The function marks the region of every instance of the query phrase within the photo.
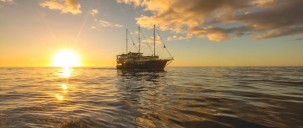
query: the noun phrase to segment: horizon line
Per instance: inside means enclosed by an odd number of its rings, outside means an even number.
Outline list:
[[[303,67],[303,65],[293,66],[295,65],[276,65],[272,66],[266,65],[261,65],[251,66],[247,66],[243,65],[245,66],[169,66],[165,68],[187,68],[196,67],[194,68],[203,67]],[[63,68],[60,66],[0,66],[0,68]],[[114,66],[73,66],[70,68],[117,68]]]

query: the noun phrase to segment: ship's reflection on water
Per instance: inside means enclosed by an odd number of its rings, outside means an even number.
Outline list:
[[[163,71],[139,71],[119,70],[118,72],[120,84],[117,85],[117,89],[119,90],[119,94],[120,98],[129,108],[134,109],[139,113],[135,120],[138,125],[144,127],[214,127],[225,127],[217,122],[213,122],[209,117],[220,113],[214,108],[206,106],[207,104],[212,102],[212,100],[208,101],[207,97],[204,97],[202,92],[200,92],[202,88],[196,88],[188,84],[192,83],[196,83],[195,79],[191,79],[194,81],[180,81],[176,79],[176,81],[169,81],[166,79],[178,78],[176,77],[166,76],[167,72]],[[214,93],[213,98],[211,99],[220,100],[221,97],[219,95]],[[218,105],[217,109],[221,109]],[[176,82],[180,85],[175,85]]]
[[[119,92],[119,97],[129,108],[134,109],[139,113],[135,120],[139,126],[148,127],[158,127],[169,126],[162,124],[168,124],[169,120],[165,114],[168,110],[165,113],[166,105],[163,101],[167,100],[168,96],[162,95],[165,93],[167,86],[165,75],[167,73],[164,71],[145,71],[123,70],[118,70],[117,73],[119,77],[119,84],[116,85]],[[175,125],[170,125],[171,127]]]

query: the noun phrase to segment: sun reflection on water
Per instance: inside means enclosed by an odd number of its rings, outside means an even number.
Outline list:
[[[59,101],[63,101],[65,99],[65,95],[67,94],[69,87],[68,88],[69,79],[71,76],[73,72],[72,68],[70,67],[62,67],[62,69],[60,69],[59,74],[58,74],[60,78],[63,78],[63,81],[61,85],[59,86],[61,90],[60,93],[56,92],[58,93],[54,93],[56,94],[54,95],[57,100]]]
[[[63,93],[67,93],[68,89],[67,91],[68,87],[67,84],[63,83],[62,85],[61,83],[61,87],[63,91]]]
[[[70,77],[72,73],[72,69],[69,67],[63,67],[62,72],[63,70],[63,77],[66,78]]]
[[[60,101],[64,100],[63,99],[63,96],[58,94],[55,94],[55,97]]]

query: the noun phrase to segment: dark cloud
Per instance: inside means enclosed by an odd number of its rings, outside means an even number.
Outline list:
[[[206,38],[213,41],[219,41],[228,39],[239,36],[248,35],[258,39],[277,37],[289,35],[300,34],[302,33],[303,21],[303,17],[299,15],[303,14],[303,0],[211,0],[213,1],[205,0],[132,0],[118,0],[119,3],[132,4],[143,7],[147,11],[151,11],[153,15],[144,15],[136,19],[138,24],[144,27],[150,28],[153,24],[157,24],[164,30],[170,30],[179,33],[196,36],[202,38]]]

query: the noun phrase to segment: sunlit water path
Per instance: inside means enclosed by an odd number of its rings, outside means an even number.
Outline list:
[[[303,126],[303,68],[299,67],[263,67],[211,68],[208,67],[204,68],[167,68],[165,72],[132,72],[118,71],[113,68],[68,68],[64,69],[58,68],[0,68],[0,128],[46,127],[45,128],[69,127],[92,128],[107,127],[205,127],[209,128],[213,127],[242,128],[255,127],[253,128],[270,127],[283,127],[298,128]]]

